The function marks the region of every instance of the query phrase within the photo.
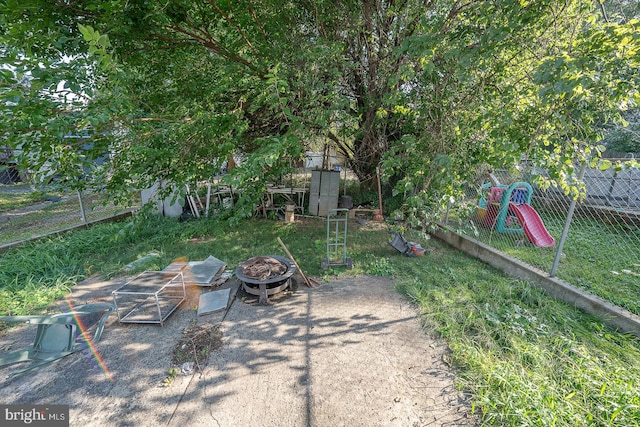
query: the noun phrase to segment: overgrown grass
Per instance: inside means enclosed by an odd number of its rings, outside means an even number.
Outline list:
[[[236,227],[211,219],[180,223],[171,219],[152,217],[143,221],[106,224],[21,246],[0,254],[0,288],[3,296],[0,313],[43,312],[58,292],[86,276],[96,274],[111,276],[123,273],[122,266],[151,252],[160,254],[128,274],[144,269],[161,269],[178,257],[185,256],[192,261],[213,255],[233,266],[246,258],[260,254],[284,255],[275,237],[280,236],[306,273],[327,278],[362,273],[393,277],[401,290],[419,306],[428,331],[434,331],[447,341],[451,350],[451,362],[457,372],[460,389],[472,395],[474,412],[480,414],[485,425],[508,426],[640,426],[640,345],[636,338],[610,330],[597,319],[556,301],[526,282],[515,280],[436,241],[421,242],[429,251],[425,257],[405,258],[387,244],[389,237],[386,229],[371,223],[363,227],[350,222],[347,249],[355,267],[350,272],[338,266],[322,273],[320,266],[325,253],[326,226],[322,220],[310,219],[294,224],[265,220],[249,220]]]
[[[563,255],[560,260],[557,272],[559,277],[610,302],[628,310],[640,316],[640,278],[632,274],[615,274],[611,272],[624,272],[630,267],[638,264],[638,253],[620,250],[621,247],[634,247],[637,243],[637,236],[618,231],[615,226],[608,226],[597,220],[588,220],[583,218],[572,224],[567,242],[563,248]],[[524,235],[512,235],[508,238],[503,234],[484,228],[479,228],[480,234],[479,239],[502,251],[544,271],[549,272],[554,260],[557,247],[545,248],[537,248],[531,245],[514,245],[515,236],[522,239]],[[545,219],[545,226],[553,236],[561,236],[564,225],[564,219],[550,216]]]
[[[483,424],[505,426],[640,426],[640,346],[636,338],[611,331],[597,319],[556,301],[528,283],[507,277],[482,264],[448,248],[442,248],[429,255],[428,275],[424,268],[414,269],[403,277],[402,288],[422,308],[426,324],[447,340],[452,351],[452,363],[460,369],[460,385],[473,395],[475,408],[483,414]]]

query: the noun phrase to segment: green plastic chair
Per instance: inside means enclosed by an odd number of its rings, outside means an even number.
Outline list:
[[[0,356],[0,367],[22,362],[31,362],[28,366],[9,375],[14,376],[54,361],[73,353],[88,348],[90,344],[87,339],[89,339],[94,343],[100,339],[106,320],[115,309],[114,305],[107,303],[93,303],[76,307],[70,312],[55,315],[11,316],[0,316],[0,322],[13,322],[37,325],[35,341],[31,348],[7,353]],[[91,329],[93,337],[88,336]]]

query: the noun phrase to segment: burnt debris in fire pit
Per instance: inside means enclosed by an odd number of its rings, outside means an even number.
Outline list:
[[[297,270],[296,266],[287,259],[283,257],[272,255],[274,256],[260,256],[248,259],[238,265],[235,271],[236,276],[242,283],[243,290],[250,294],[259,296],[259,304],[268,304],[268,295],[273,295],[289,287],[291,283],[291,277]]]
[[[261,281],[266,281],[272,278],[281,276],[288,270],[288,266],[275,258],[268,256],[259,256],[247,260],[241,263],[242,273],[246,276]]]

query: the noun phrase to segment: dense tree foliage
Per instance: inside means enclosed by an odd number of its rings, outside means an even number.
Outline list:
[[[616,153],[617,156],[626,155],[630,153],[637,157],[640,152],[640,109],[635,109],[624,113],[624,124],[614,123],[606,130],[604,141],[608,150],[615,153],[606,153],[609,155]]]
[[[623,121],[612,122],[605,126],[605,138],[604,142],[608,150],[614,153],[607,153],[609,156],[614,155],[618,156],[630,153],[640,154],[640,107],[636,103],[635,108],[630,108],[622,113]],[[606,18],[616,22],[625,23],[633,19],[640,19],[640,2],[633,0],[624,0],[612,4]]]
[[[379,166],[396,194],[404,196],[409,212],[450,199],[481,163],[495,167],[514,166],[525,156],[550,172],[551,183],[568,188],[575,163],[597,154],[602,124],[617,120],[622,111],[637,108],[640,33],[633,2],[619,1],[610,9],[608,3],[580,0],[503,0],[499,1],[407,0],[288,1],[284,0],[170,0],[155,2],[136,0],[2,1],[1,42],[5,64],[2,70],[2,139],[21,146],[35,167],[69,178],[90,177],[119,194],[160,180],[184,183],[211,177],[233,155],[243,161],[226,179],[243,188],[248,208],[265,183],[286,173],[310,148],[329,141],[342,153],[363,184],[370,184]],[[112,153],[109,167],[87,174],[87,162]],[[89,128],[93,136],[90,141],[67,137]],[[89,184],[88,179],[74,179],[75,185]]]

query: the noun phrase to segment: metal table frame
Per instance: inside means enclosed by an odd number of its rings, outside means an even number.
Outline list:
[[[164,321],[169,317],[186,298],[186,291],[183,272],[145,271],[112,292],[114,303],[120,323],[153,323],[163,325]]]

